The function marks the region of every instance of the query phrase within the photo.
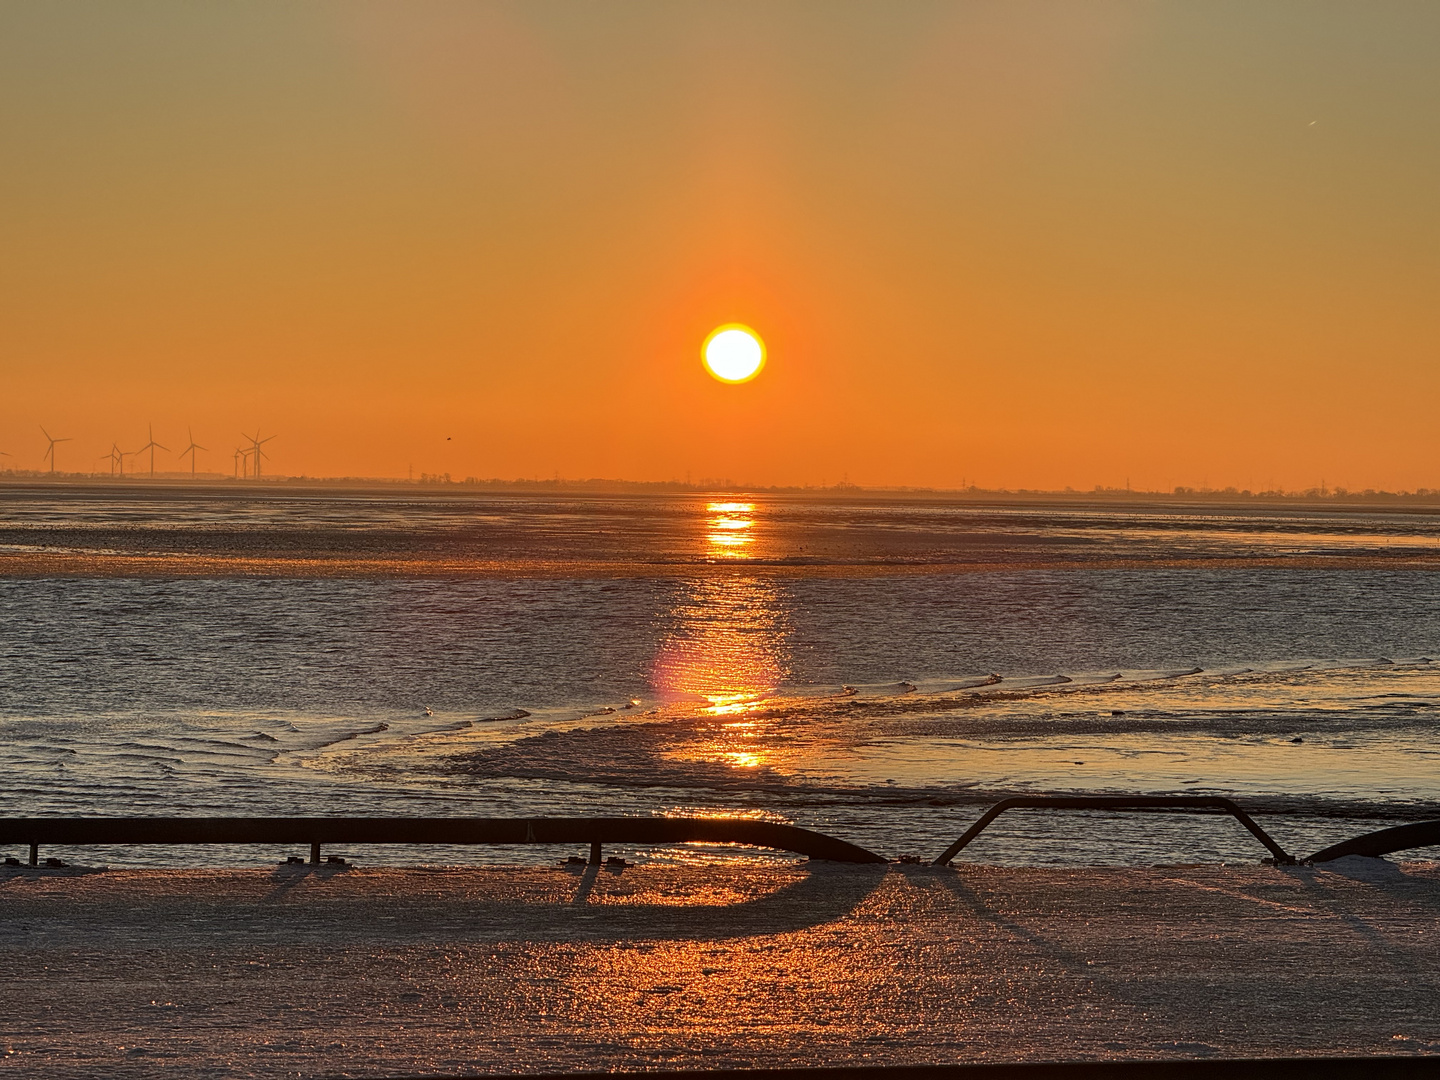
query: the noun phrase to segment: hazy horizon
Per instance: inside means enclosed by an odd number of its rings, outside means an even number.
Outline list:
[[[633,480],[616,477],[504,477],[421,473],[406,477],[264,473],[261,477],[203,470],[139,470],[117,473],[11,468],[0,468],[0,484],[153,484],[171,489],[232,484],[290,486],[316,485],[328,488],[390,490],[399,485],[431,490],[522,491],[685,494],[726,493],[907,496],[1037,499],[1085,499],[1153,501],[1162,499],[1323,501],[1358,500],[1440,501],[1440,489],[1353,489],[1331,485],[1302,488],[1245,489],[1179,485],[1171,490],[1097,486],[1091,488],[947,487],[920,485],[859,485],[844,479],[829,484],[758,484],[716,477]]]

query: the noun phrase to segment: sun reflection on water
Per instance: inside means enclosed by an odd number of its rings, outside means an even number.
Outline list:
[[[769,766],[768,733],[744,716],[777,690],[785,676],[788,613],[777,585],[769,579],[718,574],[714,577],[686,581],[668,614],[669,628],[653,664],[652,681],[658,692],[675,701],[697,701],[704,716],[724,719],[709,729],[709,737],[685,749],[688,760],[711,762],[742,772]],[[755,504],[746,502],[712,502],[704,507],[704,534],[707,554],[728,559],[745,558],[758,517]]]
[[[654,663],[652,682],[665,695],[677,698],[699,698],[709,703],[709,712],[720,714],[743,712],[747,705],[774,692],[782,680],[786,614],[774,583],[764,579],[726,576],[684,582],[682,594],[668,613],[671,625]],[[704,551],[708,557],[734,560],[747,559],[757,520],[756,503],[741,501],[713,501],[704,505]]]
[[[653,663],[652,682],[666,697],[707,701],[708,711],[718,715],[744,712],[746,706],[773,693],[784,676],[785,615],[772,582],[746,578],[727,578],[684,582],[682,595],[669,614],[672,625]]]
[[[753,528],[755,524],[754,503],[736,502],[711,502],[707,506],[706,554],[712,558],[743,558],[750,554],[747,550],[754,542]]]

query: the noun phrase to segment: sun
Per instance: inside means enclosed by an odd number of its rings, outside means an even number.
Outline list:
[[[749,327],[734,322],[717,327],[706,339],[702,348],[704,366],[714,378],[725,383],[735,384],[747,382],[755,378],[764,367],[766,356],[765,346],[757,333]]]

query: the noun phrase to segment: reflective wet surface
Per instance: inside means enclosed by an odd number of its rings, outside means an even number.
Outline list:
[[[1395,821],[1431,816],[1440,794],[1435,735],[1440,686],[1440,563],[1427,563],[1440,527],[1424,510],[957,504],[899,498],[525,496],[225,491],[191,495],[135,487],[78,492],[3,491],[0,541],[0,811],[13,814],[478,814],[751,813],[829,831],[887,854],[938,852],[990,801],[1016,792],[1146,792],[1231,794],[1262,815],[1283,844],[1302,852]],[[1032,813],[1003,818],[965,857],[1008,864],[1256,857],[1249,835],[1213,819],[1079,817]],[[366,852],[368,858],[450,862],[503,857],[496,852]],[[175,852],[92,852],[113,863],[175,860]],[[713,852],[630,852],[644,858],[712,858]],[[212,857],[254,863],[274,853],[230,851]],[[502,855],[548,861],[554,851]]]

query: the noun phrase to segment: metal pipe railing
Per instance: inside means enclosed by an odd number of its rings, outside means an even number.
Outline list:
[[[319,864],[323,845],[390,844],[471,845],[524,844],[588,844],[588,865],[600,864],[603,844],[650,845],[686,843],[731,843],[786,851],[820,860],[854,863],[885,863],[884,857],[842,840],[799,827],[745,818],[651,817],[579,818],[384,818],[93,817],[87,818],[0,818],[0,845],[27,845],[30,866],[38,866],[40,846],[244,844],[309,845],[309,863]],[[1032,796],[1009,798],[994,804],[931,865],[947,865],[1004,811],[1022,808],[1090,810],[1185,810],[1223,812],[1235,818],[1265,846],[1280,866],[1297,862],[1235,802],[1218,796]],[[1324,862],[1350,855],[1375,857],[1416,847],[1440,846],[1440,819],[1384,829],[1327,847],[1303,861]]]
[[[1145,810],[1176,809],[1224,811],[1234,817],[1271,852],[1277,865],[1292,865],[1297,862],[1236,804],[1227,798],[1196,796],[1035,796],[1008,798],[995,804],[940,856],[931,865],[946,865],[1001,814],[1010,809],[1033,808],[1100,810]]]
[[[385,818],[92,817],[86,818],[0,818],[0,845],[28,845],[30,865],[37,866],[39,846],[245,844],[309,844],[311,864],[320,862],[322,845],[391,844],[473,845],[514,844],[589,844],[591,864],[599,864],[602,844],[651,845],[695,842],[740,844],[782,850],[820,860],[855,863],[883,863],[888,860],[863,848],[804,828],[744,818],[655,817],[555,818]]]
[[[1350,855],[1378,857],[1398,851],[1414,848],[1440,845],[1440,819],[1393,827],[1366,834],[1326,848],[1309,857],[1305,862],[1326,862]]]

